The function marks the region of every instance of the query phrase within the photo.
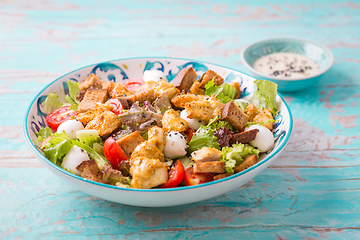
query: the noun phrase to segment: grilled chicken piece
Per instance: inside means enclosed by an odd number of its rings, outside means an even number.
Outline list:
[[[162,153],[165,147],[165,134],[163,129],[159,127],[155,126],[148,131],[148,141],[150,144],[154,144]]]
[[[163,118],[162,119],[162,123],[164,131],[173,131],[182,132],[187,130],[188,126],[188,122],[180,117],[179,113],[176,111],[172,109],[165,111]]]
[[[110,81],[111,82],[105,82],[107,83],[103,84],[103,88],[104,88],[108,90],[111,97],[114,98],[126,96],[132,95],[133,93],[127,89],[124,85]]]
[[[259,112],[257,108],[257,107],[250,103],[249,105],[248,103],[248,105],[244,112],[248,117],[248,121],[251,122],[253,122],[254,117],[258,114],[259,114]]]
[[[139,158],[139,157],[143,157],[160,160],[161,161],[163,162],[164,160],[164,155],[160,149],[156,147],[156,145],[152,142],[147,141],[138,145],[135,149],[131,155],[130,163],[133,164],[133,160]]]
[[[175,97],[171,102],[177,107],[181,107],[186,109],[188,119],[189,118],[195,118],[207,122],[211,119],[216,117],[221,116],[221,112],[224,105],[220,102],[214,97],[202,95],[188,94],[180,95]]]
[[[164,80],[155,84],[153,88],[155,92],[155,96],[158,98],[159,98],[163,95],[169,95],[171,100],[174,96],[175,96],[180,93],[180,90],[174,87],[174,85],[170,83],[166,80]]]
[[[191,154],[192,160],[194,160],[196,162],[200,162],[215,161],[219,161],[222,155],[221,151],[217,149],[209,147],[204,147],[200,149],[196,151],[195,151]]]
[[[163,184],[167,182],[168,178],[168,171],[164,163],[156,159],[152,159],[145,157],[138,157],[133,159],[132,165],[130,169],[130,172],[132,176],[131,187],[141,189],[149,189]]]
[[[118,116],[114,113],[110,111],[106,111],[97,116],[87,124],[85,128],[86,130],[91,129],[97,130],[97,131],[101,137],[105,137],[109,135],[121,125],[121,122]]]
[[[274,120],[273,116],[272,115],[271,111],[266,108],[263,108],[260,112],[259,114],[254,117],[253,121],[259,123],[263,122],[268,122],[267,124],[262,125],[266,127],[271,131],[273,128],[273,126],[274,122],[269,122],[268,121]]]

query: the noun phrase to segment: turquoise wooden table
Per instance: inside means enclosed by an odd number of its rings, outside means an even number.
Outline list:
[[[360,20],[360,1],[270,1],[175,1],[171,3],[163,0],[149,1],[36,1],[0,1],[0,8],[0,239],[211,239],[360,239]],[[289,104],[294,117],[294,131],[290,142],[283,153],[271,166],[245,185],[227,194],[194,204],[165,208],[144,208],[127,206],[102,200],[73,189],[54,176],[37,161],[25,142],[22,127],[25,112],[30,102],[43,87],[63,74],[86,65],[114,59],[145,56],[165,56],[187,58],[215,63],[247,72],[240,59],[240,52],[244,46],[256,40],[277,36],[294,36],[308,38],[322,43],[331,49],[335,58],[334,66],[325,74],[319,85],[301,92],[283,95]]]

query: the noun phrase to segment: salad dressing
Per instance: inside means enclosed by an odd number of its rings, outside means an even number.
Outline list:
[[[284,77],[290,79],[302,78],[307,76],[316,74],[319,70],[319,66],[315,62],[308,58],[299,54],[283,52],[271,53],[273,54],[266,55],[256,60],[253,65],[254,69],[260,72],[269,76],[276,77]]]

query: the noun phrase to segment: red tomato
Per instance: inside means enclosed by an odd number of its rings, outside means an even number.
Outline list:
[[[122,114],[123,112],[123,107],[121,103],[118,99],[114,98],[109,100],[110,105],[112,108],[112,112],[113,112],[118,115]]]
[[[197,185],[200,184],[208,182],[213,181],[214,175],[213,173],[194,173],[194,171],[193,167],[190,167],[186,169],[184,179],[187,186]]]
[[[71,106],[64,106],[62,107],[57,109],[47,115],[45,119],[50,128],[54,129],[52,130],[57,130],[58,126],[62,123],[70,119],[71,119],[71,117],[76,115],[76,112],[73,110],[69,110],[69,107]]]
[[[136,79],[130,79],[128,80],[123,84],[127,89],[131,91],[135,91],[141,87],[145,82],[141,79],[140,78]]]
[[[187,138],[187,142],[189,143],[190,142],[192,138],[195,133],[195,131],[191,128],[189,127],[184,133],[186,134]]]
[[[126,154],[122,149],[111,136],[105,141],[104,146],[104,153],[105,157],[112,165],[114,169],[119,170],[119,166],[122,162],[127,160],[128,158],[128,156]]]
[[[185,170],[182,164],[179,160],[177,160],[169,172],[169,178],[167,182],[160,187],[165,188],[172,188],[176,187],[183,181],[185,174]]]

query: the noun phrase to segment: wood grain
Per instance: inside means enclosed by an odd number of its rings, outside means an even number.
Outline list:
[[[84,1],[46,0],[18,1],[2,0],[0,7],[0,239],[115,239],[292,239],[357,239],[360,235],[360,210],[359,206],[360,186],[360,78],[360,3],[356,1],[284,1],[188,1],[182,0],[171,2],[160,0],[150,1]],[[247,72],[240,60],[240,53],[247,44],[265,37],[294,36],[308,38],[322,43],[331,49],[335,57],[334,65],[324,76],[317,86],[303,91],[284,95],[294,117],[294,133],[283,154],[271,166],[245,185],[227,194],[194,204],[168,208],[145,208],[128,206],[105,201],[72,189],[45,168],[37,161],[25,142],[22,126],[27,107],[40,90],[57,78],[70,71],[93,63],[128,57],[151,56],[181,57],[211,62]]]

